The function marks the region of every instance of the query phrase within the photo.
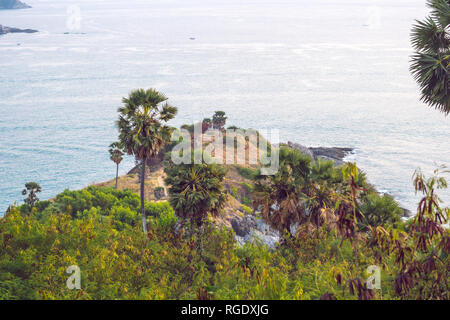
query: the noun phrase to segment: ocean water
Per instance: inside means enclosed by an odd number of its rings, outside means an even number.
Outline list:
[[[391,193],[405,208],[414,209],[416,202],[410,177],[418,166],[429,174],[437,165],[450,163],[450,119],[419,102],[419,91],[408,70],[411,52],[409,33],[414,19],[422,19],[428,12],[424,0],[207,0],[128,0],[39,1],[27,0],[34,8],[25,10],[0,11],[0,24],[14,27],[39,29],[37,34],[10,34],[0,37],[0,213],[15,201],[21,202],[24,182],[37,181],[43,188],[41,199],[50,198],[66,188],[75,189],[114,177],[115,165],[108,159],[108,145],[118,137],[114,124],[122,98],[132,89],[154,87],[164,92],[180,111],[173,125],[200,120],[218,110],[226,111],[230,123],[242,127],[279,129],[281,141],[293,141],[309,146],[339,146],[356,148],[352,157],[379,189]],[[120,174],[133,167],[134,160],[128,157],[121,165]],[[440,192],[446,203],[450,204],[450,190]]]

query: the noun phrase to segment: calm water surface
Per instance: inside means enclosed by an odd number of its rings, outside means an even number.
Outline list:
[[[219,109],[227,112],[230,124],[245,127],[280,129],[281,141],[291,140],[310,146],[343,146],[356,148],[352,157],[379,189],[392,194],[405,206],[413,210],[416,200],[411,184],[411,176],[417,166],[430,173],[437,164],[450,164],[450,119],[420,103],[418,90],[408,71],[410,54],[409,33],[414,19],[421,19],[428,13],[423,0],[328,0],[242,1],[132,0],[38,1],[28,0],[33,9],[0,11],[0,25],[41,30],[36,34],[9,34],[0,38],[0,213],[13,201],[22,201],[21,191],[25,182],[38,181],[43,188],[42,199],[52,197],[66,188],[75,189],[114,177],[115,165],[108,159],[107,146],[118,137],[114,125],[122,97],[132,89],[140,87],[154,87],[164,92],[180,111],[173,125],[200,120]],[[73,12],[68,5],[77,5],[81,13],[80,29],[74,31]],[[133,159],[126,159],[120,169],[123,174],[133,166]],[[440,194],[449,204],[450,190]]]

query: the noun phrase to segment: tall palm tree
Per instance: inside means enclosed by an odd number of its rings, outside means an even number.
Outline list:
[[[41,187],[38,183],[34,182],[29,182],[25,184],[25,189],[23,189],[22,194],[23,195],[27,195],[28,192],[28,197],[23,201],[27,204],[32,208],[33,208],[34,204],[39,201],[39,199],[36,194],[41,192]]]
[[[115,142],[110,145],[109,154],[110,152],[110,158],[116,165],[116,176],[115,189],[119,188],[118,187],[118,173],[119,165],[123,159],[124,152],[123,154],[121,146],[119,142]]]
[[[123,98],[123,106],[118,109],[119,117],[117,124],[119,131],[119,142],[127,153],[134,156],[136,160],[141,162],[140,196],[141,200],[141,210],[143,229],[144,233],[147,233],[145,210],[144,204],[145,182],[145,172],[147,160],[156,157],[165,144],[170,141],[172,130],[166,123],[175,117],[178,109],[165,102],[168,98],[154,89],[138,89],[131,92],[127,98]]]
[[[223,185],[223,181],[227,171],[221,166],[217,164],[209,164],[205,163],[197,164],[192,163],[177,165],[170,164],[165,170],[167,176],[164,182],[170,186],[169,190],[169,201],[175,211],[176,215],[183,219],[191,220],[191,229],[194,225],[201,226],[209,213],[214,216],[219,214],[226,201],[226,192]]]
[[[412,27],[411,39],[412,45],[416,52],[412,58],[412,63],[410,69],[414,77],[421,89],[421,100],[430,106],[435,108],[448,115],[450,111],[450,0],[428,0],[427,3],[431,10],[430,14],[424,21],[419,21]]]

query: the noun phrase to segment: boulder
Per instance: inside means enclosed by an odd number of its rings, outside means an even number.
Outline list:
[[[244,217],[240,218],[234,217],[230,222],[231,225],[237,236],[242,237],[244,237],[251,233],[252,229],[255,229],[257,225],[253,215],[245,215]]]
[[[347,155],[353,151],[353,149],[351,148],[329,147],[312,147],[308,149],[313,153],[314,157],[314,159],[316,159],[320,157],[324,159],[327,159],[335,161],[342,161]]]
[[[231,222],[232,227],[236,234],[236,239],[239,245],[243,245],[247,242],[253,242],[258,241],[266,245],[271,248],[275,248],[281,239],[279,232],[272,228],[261,219],[257,219],[254,215],[245,215],[242,217],[234,218]]]

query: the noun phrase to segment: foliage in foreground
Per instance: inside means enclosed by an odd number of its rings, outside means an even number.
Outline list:
[[[148,236],[143,238],[140,228],[140,196],[128,191],[120,191],[110,188],[91,187],[78,191],[66,191],[57,196],[53,202],[39,202],[31,209],[26,205],[11,209],[0,221],[0,299],[399,299],[404,298],[427,299],[448,299],[449,255],[449,231],[435,226],[431,230],[426,229],[448,216],[448,209],[440,209],[437,205],[431,204],[439,202],[433,190],[436,185],[440,188],[444,186],[443,179],[425,180],[422,176],[416,182],[419,191],[425,193],[417,220],[406,228],[401,222],[372,228],[355,239],[344,239],[339,231],[326,223],[312,229],[309,224],[301,225],[295,237],[290,236],[275,250],[256,242],[237,247],[232,231],[206,223],[192,234],[179,227],[173,210],[167,202],[145,203],[148,226]],[[381,290],[370,290],[364,283],[368,276],[365,271],[371,264],[381,267]],[[81,290],[69,290],[65,284],[69,276],[66,271],[70,265],[78,265],[81,270]]]
[[[236,246],[232,231],[204,225],[201,232],[192,237],[182,232],[176,232],[174,224],[161,223],[161,217],[150,217],[148,238],[143,237],[137,222],[134,227],[124,227],[116,221],[123,218],[114,214],[104,215],[98,210],[92,210],[81,217],[75,218],[66,213],[54,214],[39,218],[37,214],[23,214],[14,207],[0,222],[0,299],[227,299],[318,299],[326,291],[331,291],[341,298],[355,298],[348,293],[342,294],[334,278],[337,271],[354,276],[362,270],[352,270],[348,262],[352,253],[348,243],[339,248],[339,242],[326,232],[315,242],[299,242],[299,246],[315,246],[318,254],[298,256],[297,252],[305,252],[301,247],[294,251],[290,249],[271,250],[260,244],[248,244],[241,248]],[[69,290],[66,286],[66,281],[69,276],[66,272],[69,265],[78,265],[81,270],[81,290]],[[330,258],[329,253],[333,250],[338,250]],[[139,214],[136,210],[136,220],[139,221]]]

